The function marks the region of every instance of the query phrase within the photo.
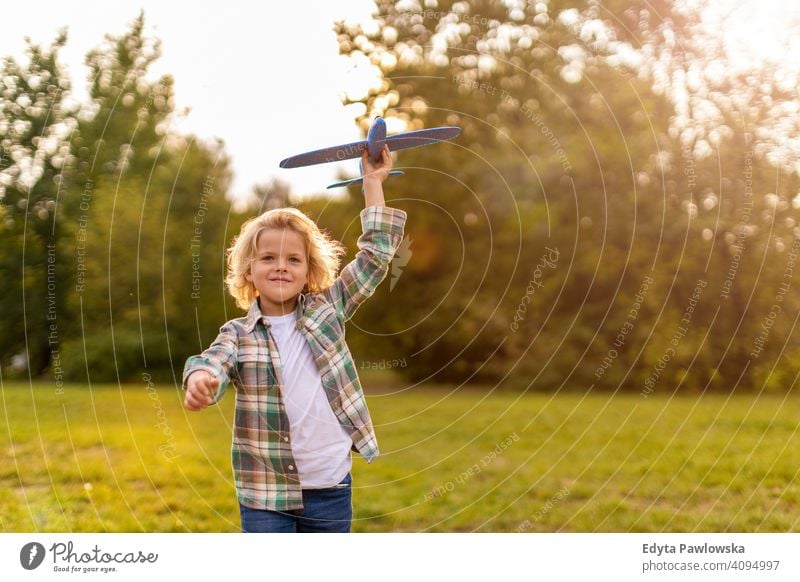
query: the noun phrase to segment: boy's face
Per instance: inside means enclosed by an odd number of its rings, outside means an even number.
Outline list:
[[[286,315],[295,309],[297,297],[307,283],[308,269],[307,252],[303,236],[292,229],[267,229],[258,235],[256,254],[251,262],[250,273],[245,275],[246,280],[252,283],[258,291],[261,312],[266,315]]]

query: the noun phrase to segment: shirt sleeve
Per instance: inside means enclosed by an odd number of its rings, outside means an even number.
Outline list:
[[[211,346],[199,355],[189,357],[186,362],[183,374],[183,389],[186,390],[186,382],[189,375],[200,370],[206,371],[221,381],[214,396],[215,403],[221,399],[230,381],[231,373],[235,372],[235,368],[238,357],[238,350],[237,331],[230,322],[223,326]]]
[[[374,205],[366,208],[361,212],[362,234],[357,242],[359,250],[354,260],[345,266],[327,293],[339,316],[345,321],[351,318],[361,303],[371,296],[388,272],[389,265],[402,241],[407,214],[402,210],[385,206]]]

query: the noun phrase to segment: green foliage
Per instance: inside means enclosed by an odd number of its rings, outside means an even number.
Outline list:
[[[233,306],[223,291],[224,249],[244,218],[233,211],[227,197],[231,177],[227,155],[220,143],[206,143],[168,129],[173,110],[171,77],[148,81],[147,70],[159,55],[158,42],[143,35],[144,19],[142,14],[121,37],[107,36],[105,44],[87,56],[90,73],[90,101],[78,109],[62,109],[63,94],[69,87],[58,68],[57,54],[67,38],[61,34],[47,51],[29,46],[30,64],[24,69],[11,60],[5,62],[3,166],[5,188],[0,205],[2,249],[0,267],[3,271],[6,329],[26,329],[28,334],[6,334],[0,342],[0,365],[6,367],[16,353],[27,352],[30,371],[35,375],[60,365],[66,380],[84,380],[103,381],[134,378],[143,370],[178,377],[185,357],[202,349],[213,337]],[[35,160],[31,170],[23,162],[28,158]]]
[[[175,363],[170,356],[170,352],[164,341],[164,335],[158,330],[144,330],[140,333],[128,326],[122,325],[116,331],[105,330],[68,340],[62,345],[60,358],[65,378],[71,381],[88,378],[93,382],[128,382],[139,379],[144,373],[169,381],[173,379],[171,375],[167,375]]]
[[[795,382],[799,349],[793,323],[800,306],[795,274],[800,237],[800,181],[782,156],[769,155],[776,140],[792,146],[776,128],[786,125],[778,110],[797,97],[781,89],[765,100],[768,72],[687,88],[678,81],[707,54],[719,58],[721,48],[693,35],[695,15],[669,2],[528,2],[518,6],[495,0],[438,3],[436,9],[380,0],[374,35],[343,24],[336,26],[342,54],[378,67],[382,76],[376,89],[350,100],[363,106],[362,129],[379,113],[412,129],[456,123],[464,132],[455,142],[400,152],[395,165],[408,175],[384,184],[389,203],[408,211],[407,236],[383,285],[359,311],[347,331],[351,350],[367,370],[390,364],[410,382],[484,382],[524,390],[580,390],[681,391],[789,389]],[[145,36],[143,14],[122,35],[109,37],[89,55],[89,100],[78,109],[63,106],[70,87],[57,61],[67,35],[61,33],[48,48],[29,45],[29,64],[4,60],[0,100],[0,321],[9,332],[0,339],[0,365],[7,376],[24,355],[31,375],[54,374],[62,363],[67,379],[116,380],[158,370],[176,382],[185,357],[206,348],[223,322],[240,314],[223,288],[225,250],[245,218],[275,207],[296,203],[354,252],[363,200],[355,187],[346,199],[293,200],[286,186],[274,181],[258,187],[246,212],[235,211],[227,197],[232,175],[223,145],[173,131],[173,81],[169,75],[153,80],[147,73],[159,55],[159,42]],[[675,72],[666,83],[658,65]],[[743,94],[757,103],[743,111]]]
[[[0,295],[0,326],[6,330],[17,330],[17,333],[4,333],[0,339],[0,365],[6,366],[14,355],[23,353],[33,373],[40,373],[49,363],[52,344],[48,335],[49,324],[63,298],[64,283],[69,272],[55,260],[55,249],[65,237],[64,227],[54,219],[64,171],[69,162],[67,137],[74,125],[73,112],[62,105],[70,83],[58,65],[58,53],[66,41],[66,33],[60,33],[48,49],[29,43],[27,49],[28,64],[22,65],[11,58],[4,59],[0,84],[0,254],[0,278],[3,286]]]
[[[753,140],[753,128],[771,119],[746,119],[721,107],[724,122],[714,156],[702,155],[700,129],[695,142],[673,127],[677,104],[651,78],[653,64],[644,57],[636,68],[619,64],[641,44],[656,52],[669,50],[660,33],[679,28],[690,16],[677,14],[673,26],[653,15],[665,6],[611,7],[622,19],[617,23],[595,5],[576,1],[512,4],[479,0],[438,4],[434,10],[392,1],[377,1],[379,28],[373,35],[343,24],[338,28],[341,53],[382,66],[382,85],[355,101],[365,104],[364,128],[375,114],[398,118],[412,129],[457,123],[464,131],[455,143],[401,152],[398,159],[409,178],[385,185],[397,205],[408,210],[411,257],[393,291],[379,290],[379,298],[360,311],[357,324],[377,330],[361,348],[379,358],[408,357],[409,365],[401,370],[410,380],[489,381],[534,389],[591,388],[642,390],[649,379],[665,390],[677,385],[684,390],[760,388],[766,379],[761,362],[786,366],[798,347],[792,336],[793,315],[800,309],[796,295],[779,291],[791,273],[798,212],[790,203],[800,186],[797,175],[773,167]],[[675,67],[688,66],[702,57],[686,37],[672,59]],[[777,299],[783,307],[765,340],[760,330]],[[549,248],[559,251],[557,266],[539,266]],[[645,280],[653,280],[631,319],[636,296]]]

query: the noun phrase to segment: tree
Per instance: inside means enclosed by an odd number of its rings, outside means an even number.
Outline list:
[[[710,142],[692,139],[703,134],[675,131],[676,96],[659,85],[656,73],[670,42],[668,30],[691,30],[692,15],[672,11],[672,2],[631,4],[626,10],[619,3],[557,2],[508,3],[477,1],[439,3],[431,9],[404,2],[377,1],[376,28],[371,34],[344,24],[338,26],[340,49],[358,67],[377,70],[380,82],[368,93],[347,98],[364,104],[363,127],[373,115],[384,114],[412,128],[457,123],[464,131],[456,143],[401,153],[409,178],[386,186],[411,213],[408,229],[413,254],[390,300],[398,307],[381,319],[379,300],[360,311],[361,321],[384,321],[370,347],[390,357],[414,356],[404,372],[414,379],[485,380],[513,379],[522,386],[572,386],[640,389],[675,341],[678,348],[666,370],[657,370],[664,385],[675,386],[689,374],[692,387],[733,386],[741,374],[741,356],[749,351],[770,295],[752,294],[757,282],[776,287],[786,261],[742,260],[728,301],[718,297],[740,242],[753,249],[787,248],[794,219],[788,200],[797,179],[781,169],[781,187],[772,203],[757,199],[751,212],[783,229],[781,243],[755,224],[742,225],[744,186],[741,163],[748,151],[746,129],[733,122],[732,111]],[[709,285],[685,335],[678,332],[698,280]],[[653,279],[632,330],[625,325],[643,283]],[[754,181],[773,171],[764,155],[750,158]],[[559,265],[536,269],[551,248],[559,251]],[[699,55],[687,42],[682,57],[686,64]],[[728,302],[721,319],[714,320],[714,305]],[[602,362],[611,352],[614,366],[600,370]],[[709,142],[717,158],[707,155]],[[623,327],[625,339],[615,347]]]
[[[75,112],[63,104],[71,85],[58,64],[58,53],[67,40],[66,33],[62,31],[47,49],[28,41],[26,65],[9,58],[4,59],[2,74],[2,94],[0,98],[0,239],[0,279],[4,282],[0,297],[0,325],[7,331],[0,339],[0,365],[7,366],[15,354],[23,353],[31,374],[39,374],[49,365],[51,352],[58,352],[64,318],[65,293],[69,269],[64,258],[56,251],[69,232],[57,218],[63,209],[64,177],[73,162],[69,139],[76,126]]]
[[[76,227],[71,249],[76,261],[74,293],[70,295],[70,308],[80,316],[65,350],[65,371],[71,379],[85,379],[87,369],[92,380],[132,380],[146,369],[151,375],[167,373],[172,381],[178,381],[185,356],[197,352],[198,338],[209,342],[232,303],[226,299],[222,285],[227,228],[239,229],[240,219],[234,214],[226,197],[231,179],[229,161],[221,143],[205,143],[190,135],[182,135],[169,128],[173,112],[172,79],[167,75],[154,82],[146,80],[149,66],[159,57],[159,43],[144,36],[144,18],[141,14],[123,36],[107,36],[104,46],[91,52],[87,58],[90,68],[90,104],[86,106],[75,140],[79,159],[72,183],[69,219]]]

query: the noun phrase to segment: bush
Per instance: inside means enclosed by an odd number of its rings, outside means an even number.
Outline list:
[[[172,380],[173,363],[170,358],[166,338],[163,332],[145,330],[141,335],[138,330],[127,329],[117,330],[113,333],[109,330],[66,341],[61,348],[61,363],[66,381],[81,382],[88,379],[92,382],[109,382],[139,380],[145,372],[155,379],[159,378]],[[184,363],[180,361],[176,373],[180,374]]]

